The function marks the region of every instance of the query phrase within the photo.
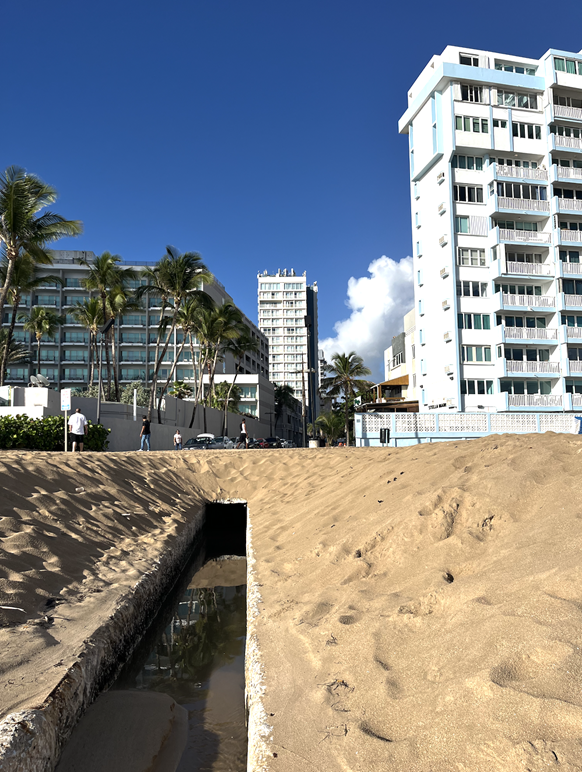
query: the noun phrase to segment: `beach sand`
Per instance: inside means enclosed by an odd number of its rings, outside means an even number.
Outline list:
[[[0,568],[0,604],[23,610],[0,610],[0,717],[19,709],[40,706],[81,651],[85,639],[110,616],[119,600],[171,545],[177,528],[206,500],[241,498],[248,501],[262,602],[256,626],[265,672],[264,706],[272,729],[271,754],[262,769],[341,771],[402,770],[424,772],[582,769],[582,437],[549,434],[494,437],[466,442],[430,444],[401,449],[345,449],[183,452],[72,455],[13,452],[0,453],[2,558]]]

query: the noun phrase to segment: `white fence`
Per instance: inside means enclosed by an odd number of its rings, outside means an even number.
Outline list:
[[[542,433],[548,431],[575,434],[579,433],[582,422],[571,413],[539,413],[356,413],[355,418],[355,438],[357,446],[380,445],[380,429],[390,429],[390,446],[399,446],[455,439],[470,439],[497,433]]]

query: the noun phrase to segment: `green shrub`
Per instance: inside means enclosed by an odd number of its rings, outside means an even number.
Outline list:
[[[64,451],[64,416],[51,416],[40,419],[31,418],[25,415],[0,417],[0,449],[22,449],[48,451]],[[84,450],[103,451],[107,449],[109,429],[102,426],[93,424],[89,421],[88,433],[84,441]]]

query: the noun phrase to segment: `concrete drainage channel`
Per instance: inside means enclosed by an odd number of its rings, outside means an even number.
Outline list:
[[[5,772],[53,772],[63,751],[63,765],[68,752],[67,743],[79,719],[99,694],[111,687],[124,664],[143,640],[146,648],[150,625],[165,630],[164,610],[183,585],[205,559],[199,552],[203,532],[208,555],[245,555],[245,535],[248,572],[246,602],[247,632],[244,662],[245,688],[245,704],[240,706],[248,717],[248,770],[261,770],[266,757],[266,745],[270,732],[262,706],[263,674],[256,634],[256,621],[260,601],[259,588],[254,577],[254,555],[252,547],[252,531],[245,502],[237,499],[208,502],[204,512],[198,512],[176,538],[170,550],[162,555],[156,570],[144,575],[130,594],[126,595],[111,618],[87,640],[85,649],[40,709],[22,711],[9,715],[0,725],[0,768]],[[244,590],[231,583],[239,578],[229,580],[231,589],[226,592],[197,591],[197,599],[190,602],[189,609],[199,615],[210,597],[218,618],[225,613],[225,604],[240,610],[244,603]],[[115,693],[116,685],[99,699],[86,715],[93,715],[95,706],[105,697],[110,700],[123,700],[122,692]],[[181,767],[175,741],[172,752],[178,761],[176,767],[164,756],[164,769]],[[195,576],[200,578],[196,586],[209,587],[204,567]],[[172,723],[182,726],[182,740],[185,725],[172,714]],[[108,763],[103,767],[93,764],[92,769],[110,769]],[[102,748],[98,746],[94,752],[97,761]],[[245,763],[241,752],[240,771],[244,770]],[[150,761],[144,769],[157,769]],[[226,560],[214,567],[221,569],[227,564]],[[216,765],[204,768],[221,769],[219,760]],[[197,549],[199,554],[193,563],[192,556]],[[68,768],[59,764],[59,772]],[[170,668],[175,668],[170,654]],[[162,732],[162,745],[167,736]],[[188,625],[196,622],[188,617]],[[176,713],[184,710],[176,706]],[[149,732],[149,740],[156,733]]]

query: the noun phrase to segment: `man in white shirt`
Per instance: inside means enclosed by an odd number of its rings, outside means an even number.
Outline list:
[[[79,446],[79,452],[83,452],[83,444],[84,436],[88,431],[88,423],[86,417],[81,413],[80,408],[77,408],[75,412],[69,417],[69,430],[71,434],[72,446],[72,451],[75,452],[77,443]]]

